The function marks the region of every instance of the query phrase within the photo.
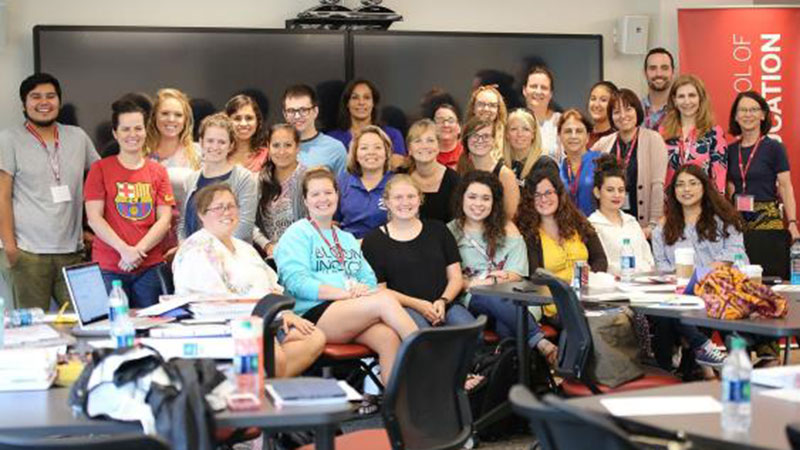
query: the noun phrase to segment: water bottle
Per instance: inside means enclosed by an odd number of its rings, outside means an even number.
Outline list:
[[[109,307],[110,337],[116,348],[125,348],[134,346],[135,329],[131,320],[128,314],[129,308],[128,300],[123,288],[120,280],[114,280],[112,283],[112,289],[109,298]]]
[[[35,323],[41,323],[46,315],[41,308],[21,308],[19,309],[11,310],[8,314],[8,321],[7,323],[9,327],[20,327],[29,326]]]
[[[795,240],[790,249],[790,257],[791,279],[791,285],[800,285],[800,240]]]
[[[636,267],[634,251],[629,238],[623,238],[620,256],[620,269],[621,281],[628,283],[632,281]]]
[[[722,404],[721,425],[724,432],[741,433],[746,433],[749,429],[751,421],[751,380],[752,366],[746,347],[745,341],[740,337],[732,337],[730,343],[731,351],[725,361],[722,370]]]
[[[259,398],[263,387],[263,366],[261,361],[262,347],[261,341],[262,331],[261,319],[256,317],[231,320],[231,331],[234,343],[234,373],[238,393],[250,393]]]

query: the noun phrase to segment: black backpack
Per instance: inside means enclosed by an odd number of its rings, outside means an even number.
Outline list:
[[[474,422],[486,417],[496,408],[503,404],[508,398],[508,394],[512,386],[518,382],[518,369],[519,365],[515,340],[510,338],[506,338],[497,344],[484,346],[477,351],[470,373],[484,377],[482,381],[468,392],[471,412]],[[511,413],[502,418],[480,429],[475,429],[479,440],[492,441],[506,437],[525,427],[524,422]]]

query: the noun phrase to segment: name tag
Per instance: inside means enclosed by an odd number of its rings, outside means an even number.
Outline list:
[[[736,207],[738,211],[743,212],[754,212],[754,196],[750,195],[737,195],[735,199]]]
[[[51,186],[51,193],[54,203],[65,203],[71,201],[71,194],[69,188],[69,186],[65,185],[61,185],[57,186]]]

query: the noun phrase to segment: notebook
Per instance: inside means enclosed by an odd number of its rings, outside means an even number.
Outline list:
[[[103,279],[101,270],[98,263],[90,262],[64,267],[62,270],[73,307],[77,313],[78,325],[72,329],[72,333],[77,336],[104,336],[108,334],[110,325],[108,319],[109,298]],[[172,320],[171,318],[131,317],[135,329],[148,329]]]

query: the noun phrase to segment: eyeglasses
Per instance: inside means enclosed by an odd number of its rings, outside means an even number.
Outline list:
[[[753,107],[749,108],[737,108],[737,113],[742,115],[747,114],[756,114],[763,110],[759,107]]]
[[[284,109],[284,114],[288,117],[293,117],[298,115],[302,117],[307,117],[313,108],[314,107],[301,107],[299,108],[290,108]]]
[[[691,181],[687,182],[677,182],[675,185],[676,190],[681,189],[681,190],[692,189],[702,186],[702,183],[698,181]]]
[[[535,192],[533,196],[535,201],[540,201],[547,197],[549,197],[556,194],[555,190],[549,189],[545,191],[540,193],[541,192]]]
[[[488,142],[492,140],[493,138],[492,134],[488,133],[485,133],[481,134],[474,134],[470,135],[468,139],[472,141],[477,143],[482,142]]]
[[[234,203],[228,203],[230,204],[225,204],[207,208],[205,212],[210,212],[216,215],[221,215],[228,211],[234,211],[234,212],[238,210],[238,205]]]
[[[438,125],[454,125],[457,123],[457,119],[453,118],[439,118],[434,120],[434,122]]]
[[[479,101],[475,103],[476,108],[481,109],[496,109],[500,106],[498,102],[487,102]]]

